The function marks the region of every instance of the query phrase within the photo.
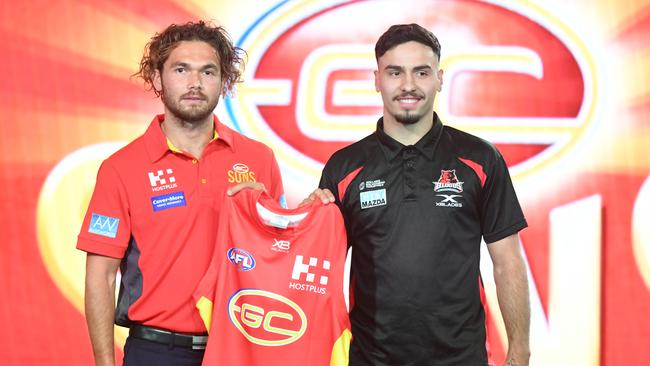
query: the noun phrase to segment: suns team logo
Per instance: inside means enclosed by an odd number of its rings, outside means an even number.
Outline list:
[[[247,165],[242,163],[237,163],[233,165],[232,169],[228,170],[227,174],[229,183],[256,182],[256,176],[255,172],[251,171]]]
[[[382,100],[374,89],[373,71],[376,67],[374,45],[379,35],[391,24],[417,22],[434,32],[443,43],[441,66],[445,71],[445,85],[436,100],[436,110],[445,123],[482,137],[496,144],[505,156],[515,179],[539,172],[570,152],[588,131],[594,121],[599,94],[595,61],[582,41],[560,20],[530,2],[476,1],[406,0],[400,3],[400,12],[394,11],[394,1],[324,1],[281,2],[251,25],[237,42],[250,56],[245,72],[246,83],[239,88],[237,98],[225,100],[226,109],[236,128],[272,147],[284,171],[289,171],[295,180],[317,181],[323,164],[334,151],[373,132],[377,118],[382,114]],[[422,7],[436,8],[431,12],[421,12]],[[371,18],[371,24],[357,20]]]

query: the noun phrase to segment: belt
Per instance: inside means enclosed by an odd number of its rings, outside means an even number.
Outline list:
[[[190,334],[177,333],[169,331],[137,324],[130,327],[129,335],[135,338],[141,339],[157,343],[169,345],[171,349],[175,346],[197,350],[205,350],[208,338],[207,334],[194,335]]]

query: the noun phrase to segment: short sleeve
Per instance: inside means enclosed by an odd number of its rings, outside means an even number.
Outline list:
[[[499,240],[516,233],[527,226],[525,218],[517,197],[507,166],[502,156],[497,149],[493,147],[492,158],[489,164],[485,184],[482,190],[480,208],[481,206],[481,226],[484,239],[488,244]]]
[[[123,258],[131,236],[131,226],[127,193],[118,172],[108,160],[103,162],[98,171],[95,187],[78,237],[76,248],[87,252],[117,258]]]

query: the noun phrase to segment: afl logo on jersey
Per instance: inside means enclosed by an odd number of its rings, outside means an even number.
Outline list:
[[[246,251],[242,249],[236,248],[230,248],[227,252],[227,257],[230,262],[236,266],[238,270],[243,271],[248,271],[254,268],[256,263],[254,257]]]
[[[246,83],[238,87],[238,98],[225,98],[226,109],[236,128],[248,136],[264,142],[274,150],[281,166],[296,177],[311,180],[320,176],[322,165],[333,152],[370,134],[382,112],[382,100],[374,88],[374,45],[380,35],[393,24],[417,22],[437,35],[443,46],[440,64],[446,75],[443,90],[436,99],[435,108],[443,122],[495,143],[505,155],[515,177],[534,172],[567,155],[588,132],[596,119],[599,93],[597,60],[590,52],[590,48],[559,18],[533,3],[494,0],[482,1],[403,0],[397,12],[392,1],[362,1],[317,0],[308,2],[282,1],[244,31],[237,45],[248,51],[249,58],[244,76]],[[421,12],[426,8],[436,9],[429,12]]]
[[[269,291],[254,289],[242,289],[233,294],[229,300],[228,305],[229,316],[232,323],[247,340],[253,343],[264,346],[283,346],[295,342],[303,336],[307,328],[307,318],[303,310],[293,301],[285,297]]]
[[[232,169],[227,172],[228,178],[228,182],[231,183],[254,182],[256,182],[256,174],[250,170],[248,166],[242,163],[237,163],[233,165]]]

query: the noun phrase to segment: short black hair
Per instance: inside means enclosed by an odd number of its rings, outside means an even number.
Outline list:
[[[402,24],[392,25],[378,40],[375,46],[375,56],[377,60],[389,50],[398,45],[411,41],[414,41],[429,46],[440,60],[441,52],[441,47],[437,38],[433,33],[419,25],[414,23],[409,24]]]

